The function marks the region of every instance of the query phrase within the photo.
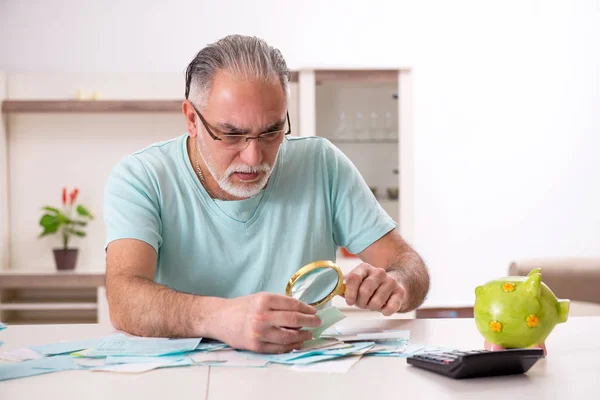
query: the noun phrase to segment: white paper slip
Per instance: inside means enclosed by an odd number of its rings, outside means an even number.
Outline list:
[[[75,363],[83,367],[101,367],[106,365],[106,362],[104,358],[90,358],[74,357],[73,360]]]
[[[314,339],[304,342],[303,347],[299,350],[292,350],[292,352],[304,352],[317,349],[328,348],[334,348],[334,346],[346,346],[348,345],[336,339],[328,338],[329,339],[321,338],[319,339]]]
[[[401,330],[403,331],[393,331],[373,332],[369,332],[353,334],[346,335],[342,334],[333,334],[323,335],[324,338],[334,338],[340,341],[348,342],[355,341],[381,341],[388,340],[409,339],[410,335],[410,331]]]
[[[379,344],[370,349],[367,354],[376,353],[403,353],[407,350],[408,343],[403,343],[405,344],[397,345],[391,345],[393,346],[383,345]]]
[[[368,353],[372,350],[373,347],[368,347],[352,352],[354,353],[349,353],[352,355],[364,355]]]
[[[294,365],[288,368],[294,371],[305,372],[332,373],[346,373],[360,360],[361,356],[359,355],[354,355],[352,356],[347,356],[331,360],[319,362],[314,363],[306,365]]]
[[[345,342],[356,341],[371,341],[402,340],[410,340],[410,330],[390,330],[378,329],[375,327],[363,326],[365,327],[347,326],[341,325],[339,326],[334,326],[326,330],[322,335],[323,338],[330,338]]]
[[[149,371],[158,368],[166,366],[173,363],[173,361],[170,360],[162,362],[146,363],[122,364],[117,364],[98,367],[90,369],[91,371],[98,372],[107,372],[130,373],[141,373]]]
[[[20,348],[14,350],[2,352],[0,354],[0,359],[8,361],[22,361],[38,359],[43,358],[43,356],[35,351],[28,348]]]

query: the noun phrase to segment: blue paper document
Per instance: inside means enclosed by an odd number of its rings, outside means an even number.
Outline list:
[[[0,365],[0,381],[37,375],[61,371],[83,369],[74,362],[72,357],[67,355],[61,355],[59,356],[49,357],[38,359]]]
[[[35,351],[40,354],[48,356],[53,355],[57,355],[70,353],[94,347],[99,345],[107,340],[114,339],[119,339],[126,338],[126,336],[122,334],[118,334],[107,337],[88,339],[79,341],[61,342],[39,345],[29,346],[30,349]]]
[[[191,339],[178,339],[164,340],[160,339],[154,340],[137,340],[124,337],[125,338],[117,338],[106,340],[85,354],[86,356],[91,357],[122,356],[159,356],[175,354],[194,351],[200,343],[201,338]]]

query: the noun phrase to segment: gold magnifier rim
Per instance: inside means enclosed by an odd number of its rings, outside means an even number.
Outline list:
[[[286,289],[286,295],[291,297],[291,290],[297,281],[306,274],[316,269],[323,268],[330,268],[336,271],[338,278],[337,285],[327,296],[315,303],[308,303],[312,306],[317,307],[330,301],[334,296],[345,293],[345,286],[343,280],[343,273],[335,262],[328,260],[322,260],[320,261],[316,261],[306,265],[295,272],[288,282]]]

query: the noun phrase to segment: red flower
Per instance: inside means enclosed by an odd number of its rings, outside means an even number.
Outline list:
[[[71,192],[70,197],[70,204],[74,204],[75,201],[79,192],[78,188],[76,188]]]
[[[63,187],[62,197],[62,201],[63,205],[66,205],[67,201],[67,188],[65,187]]]

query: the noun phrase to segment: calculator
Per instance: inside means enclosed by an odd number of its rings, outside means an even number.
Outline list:
[[[412,355],[407,358],[407,363],[417,367],[455,379],[459,379],[483,377],[522,374],[528,371],[539,359],[544,357],[544,350],[537,348],[528,349],[510,349],[494,351],[487,350],[453,351]]]

